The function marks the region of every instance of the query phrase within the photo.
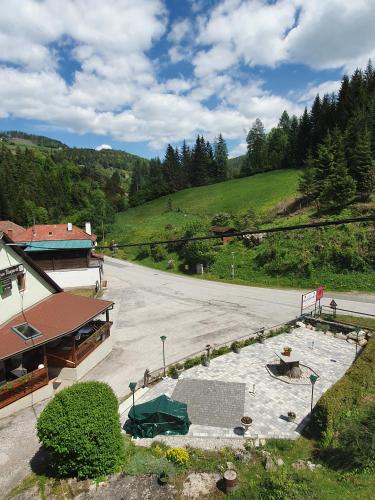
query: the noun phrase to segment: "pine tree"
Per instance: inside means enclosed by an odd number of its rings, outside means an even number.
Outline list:
[[[322,189],[319,196],[319,207],[325,210],[340,209],[351,203],[355,195],[355,183],[353,179],[349,174],[346,164],[342,136],[337,128],[329,138],[325,142],[321,157],[322,162],[323,170],[327,171],[327,175],[322,183]]]
[[[181,150],[181,156],[180,154],[181,160],[181,164],[183,184],[184,187],[190,187],[190,181],[191,175],[190,170],[191,172],[192,155],[189,147],[184,140],[183,143]]]
[[[357,195],[361,201],[369,201],[374,190],[375,184],[375,164],[371,154],[370,135],[366,129],[362,134],[359,135],[357,141],[352,157],[352,164],[351,169],[354,174],[354,179],[356,182],[356,187]]]
[[[286,152],[287,145],[288,141],[288,135],[286,131],[281,127],[277,127],[271,129],[267,136],[267,151],[268,163],[269,169],[278,169],[283,167],[284,159]]]
[[[263,124],[259,118],[257,118],[249,132],[246,139],[247,145],[247,154],[240,173],[245,176],[253,174],[265,170],[267,165],[266,151],[266,136]]]
[[[297,140],[296,161],[299,168],[303,165],[308,151],[311,146],[311,123],[309,114],[306,107],[300,120],[298,128]]]
[[[313,201],[317,194],[317,189],[315,183],[316,175],[315,162],[312,156],[311,151],[309,151],[306,159],[302,173],[299,180],[299,190],[305,197],[309,201]]]
[[[216,173],[215,180],[218,182],[224,181],[227,179],[228,157],[228,151],[226,143],[221,133],[220,133],[214,145],[214,155],[216,166]]]
[[[286,110],[284,110],[279,120],[278,127],[279,128],[280,128],[287,134],[289,134],[290,126],[290,118]]]
[[[208,164],[207,157],[206,147],[204,138],[198,135],[196,141],[193,151],[192,160],[191,175],[190,182],[192,186],[198,186],[207,184],[209,180]]]
[[[286,153],[284,161],[284,168],[297,168],[297,148],[298,126],[298,121],[297,116],[293,115],[290,121],[290,125],[289,129],[287,146],[286,149]]]
[[[166,150],[165,157],[163,163],[163,170],[164,182],[167,188],[168,193],[172,193],[179,190],[180,182],[180,173],[178,153],[169,143]]]

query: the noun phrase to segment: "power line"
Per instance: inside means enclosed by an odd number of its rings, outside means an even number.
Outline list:
[[[337,225],[341,225],[364,222],[375,222],[375,213],[374,215],[362,217],[343,219],[332,221],[323,221],[299,225],[285,226],[264,229],[250,230],[229,233],[221,235],[213,235],[167,240],[152,241],[135,243],[121,244],[114,244],[107,246],[97,246],[96,249],[108,249],[141,246],[146,246],[159,244],[180,243],[185,243],[191,241],[196,241],[214,239],[219,239],[224,236],[233,237],[240,237],[246,235],[262,234],[267,233],[285,232],[297,230],[323,227]]]
[[[112,243],[111,245],[99,245],[92,248],[93,250],[102,249],[109,249],[111,250],[121,248],[147,246],[161,244],[186,243],[190,241],[197,241],[215,239],[220,239],[225,236],[230,237],[241,237],[246,235],[267,234],[282,232],[286,232],[298,230],[318,228],[322,227],[342,225],[365,222],[375,222],[375,213],[374,215],[354,218],[322,221],[297,225],[285,226],[252,230],[247,230],[217,235],[212,235],[192,237],[186,238],[151,241],[121,244]],[[34,240],[32,247],[34,249],[49,250],[56,250],[56,248],[42,246],[38,246]],[[12,246],[26,246],[19,243],[6,244]]]

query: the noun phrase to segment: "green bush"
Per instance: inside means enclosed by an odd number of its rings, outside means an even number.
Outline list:
[[[166,458],[162,457],[157,457],[153,455],[151,451],[147,449],[137,448],[137,449],[134,455],[130,457],[130,458],[125,465],[124,470],[125,473],[131,475],[159,474],[166,473],[171,477],[175,474],[175,469],[173,465]]]
[[[75,384],[57,394],[48,404],[38,418],[37,427],[37,435],[42,444],[51,454],[51,465],[55,474],[62,477],[66,476],[84,478],[94,478],[109,474],[118,469],[124,457],[124,448],[118,412],[118,401],[112,390],[107,384],[99,382],[85,382]]]
[[[156,262],[160,262],[168,258],[168,254],[166,249],[163,245],[159,244],[154,244],[156,245],[151,245],[151,255],[154,261]]]
[[[322,441],[323,447],[328,447],[335,448],[339,446],[340,435],[343,431],[343,424],[346,417],[351,414],[353,408],[359,408],[367,397],[373,398],[375,394],[375,338],[372,337],[361,354],[343,377],[335,384],[321,397],[313,411],[312,425],[313,429]]]

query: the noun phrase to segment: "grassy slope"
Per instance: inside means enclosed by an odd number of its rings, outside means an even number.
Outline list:
[[[162,239],[173,239],[181,235],[181,230],[188,224],[196,220],[203,221],[208,228],[213,215],[218,212],[229,212],[233,214],[243,214],[252,207],[258,215],[270,213],[279,202],[294,198],[297,191],[299,172],[294,170],[281,170],[256,175],[252,177],[237,179],[218,184],[185,190],[150,202],[117,215],[111,234],[107,236],[106,241],[114,240],[118,243],[130,243]],[[258,248],[246,249],[240,241],[235,241],[221,248],[209,273],[200,278],[218,280],[241,284],[281,288],[286,287],[308,289],[324,284],[328,290],[348,291],[352,290],[375,291],[375,272],[355,272],[341,273],[327,268],[317,269],[308,277],[285,275],[276,276],[267,274],[254,263]],[[179,256],[171,252],[166,259],[158,263],[145,253],[141,256],[139,246],[118,251],[118,257],[137,261],[146,266],[167,270],[167,261],[172,258],[176,264],[176,271],[181,270]],[[273,219],[271,224],[266,224],[262,227],[307,223],[314,215],[312,209],[306,209],[289,217],[278,217]],[[235,258],[235,281],[231,277],[232,251]],[[344,209],[339,217],[350,217],[353,213],[348,209]],[[165,231],[166,224],[171,224],[175,230]],[[172,211],[168,210],[168,199],[172,201]]]
[[[285,170],[264,173],[251,177],[233,180],[221,183],[184,190],[174,194],[154,200],[141,206],[130,209],[117,215],[111,234],[107,239],[113,238],[118,242],[135,242],[144,240],[153,234],[163,232],[166,224],[170,224],[179,229],[195,219],[210,221],[213,215],[218,212],[240,213],[252,208],[260,212],[267,212],[278,203],[286,199],[293,198],[297,190],[299,172],[295,170]],[[167,210],[168,198],[172,201],[172,211]]]

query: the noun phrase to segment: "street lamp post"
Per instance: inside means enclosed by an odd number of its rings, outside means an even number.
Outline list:
[[[318,378],[319,378],[318,375],[312,374],[311,374],[309,378],[310,378],[311,385],[312,389],[311,396],[311,414],[312,416],[313,406],[313,402],[314,390],[314,386]]]
[[[135,405],[134,395],[137,384],[136,382],[130,382],[129,385],[129,389],[131,390],[133,399],[133,409]]]
[[[163,335],[160,338],[162,342],[163,348],[163,369],[164,377],[166,377],[166,373],[165,358],[165,341],[167,337]]]

